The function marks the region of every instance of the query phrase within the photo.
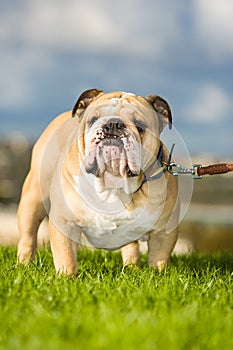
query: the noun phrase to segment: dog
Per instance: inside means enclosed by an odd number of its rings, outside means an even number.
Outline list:
[[[106,93],[98,89],[91,89],[82,93],[75,104],[73,109],[60,115],[52,121],[39,138],[33,149],[30,170],[24,183],[18,209],[18,225],[20,236],[18,247],[18,262],[26,264],[35,257],[38,228],[45,216],[49,215],[49,231],[51,248],[56,271],[60,274],[73,275],[77,274],[77,247],[84,241],[94,247],[110,250],[121,249],[124,266],[139,264],[140,257],[138,240],[148,240],[148,265],[161,271],[167,264],[176,242],[179,216],[178,180],[163,167],[169,159],[169,152],[160,139],[160,134],[166,125],[172,128],[172,114],[168,103],[158,95],[152,95],[146,98],[131,93],[119,92]]]

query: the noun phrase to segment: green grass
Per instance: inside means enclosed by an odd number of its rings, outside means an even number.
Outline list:
[[[39,251],[36,262],[28,267],[16,266],[16,248],[0,247],[0,349],[41,349],[61,350],[76,349],[103,350],[158,349],[162,350],[191,349],[233,349],[233,255],[227,254],[172,257],[169,267],[164,272],[160,273],[146,267],[146,255],[142,259],[142,269],[122,269],[120,254],[97,251],[93,252],[84,250],[79,253],[79,276],[75,278],[56,277],[50,251],[45,249]]]

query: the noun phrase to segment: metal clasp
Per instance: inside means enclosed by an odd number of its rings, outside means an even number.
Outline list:
[[[201,168],[201,165],[199,164],[193,164],[191,168],[188,168],[181,165],[177,163],[173,162],[171,162],[167,167],[167,169],[172,175],[177,176],[183,174],[191,174],[194,179],[202,178],[202,176],[199,176],[197,171],[200,166]]]
[[[202,167],[202,165],[200,164],[193,164],[192,167],[192,173],[193,171],[192,176],[194,179],[200,179],[204,177],[202,175],[198,175],[198,168]]]

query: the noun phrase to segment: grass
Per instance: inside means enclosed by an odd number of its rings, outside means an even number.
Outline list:
[[[79,276],[75,278],[55,277],[51,252],[45,249],[39,251],[36,262],[26,267],[16,265],[16,248],[0,247],[0,349],[34,349],[56,350],[83,349],[112,349],[162,350],[191,349],[233,349],[233,255],[227,254],[209,255],[173,256],[169,266],[164,272],[160,273],[146,267],[146,255],[142,259],[142,269],[122,269],[120,254],[101,251],[79,251]]]

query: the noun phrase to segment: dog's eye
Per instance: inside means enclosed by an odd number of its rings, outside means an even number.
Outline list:
[[[144,131],[148,128],[147,127],[143,122],[139,121],[135,121],[135,125],[139,133],[141,133],[146,132]]]
[[[98,118],[94,116],[94,118],[93,116],[89,123],[90,127],[98,120]]]

